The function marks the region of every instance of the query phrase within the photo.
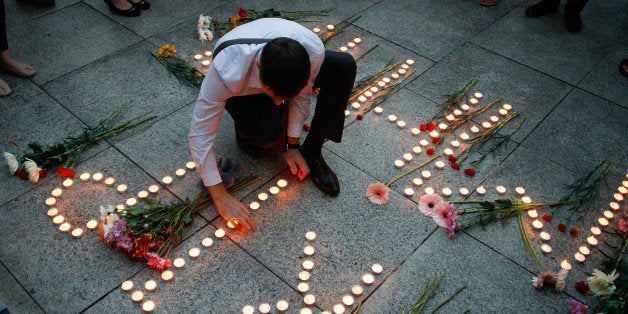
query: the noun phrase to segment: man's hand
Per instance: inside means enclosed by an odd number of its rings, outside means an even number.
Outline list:
[[[309,174],[310,170],[304,158],[298,149],[288,149],[286,152],[286,160],[290,167],[292,174],[298,175],[299,179],[302,180]]]
[[[255,229],[251,219],[250,214],[246,207],[225,190],[223,183],[219,183],[219,184],[208,187],[207,188],[215,204],[220,215],[228,222],[230,221],[238,226],[242,226],[250,231],[254,231]]]

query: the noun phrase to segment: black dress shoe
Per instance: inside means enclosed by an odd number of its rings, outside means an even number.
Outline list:
[[[104,0],[105,3],[109,6],[110,10],[117,14],[122,16],[133,17],[139,16],[141,13],[140,9],[137,7],[132,5],[131,8],[124,10],[118,8],[113,4],[111,0]]]
[[[560,4],[560,0],[556,1],[557,0],[543,0],[533,5],[528,7],[525,11],[525,15],[528,17],[541,17],[550,14],[555,13],[558,9]]]
[[[572,13],[565,11],[564,17],[565,21],[565,26],[568,31],[573,33],[577,33],[581,31],[582,27],[582,23],[579,12],[572,12]]]
[[[133,6],[137,7],[142,10],[147,10],[151,7],[150,3],[144,0],[139,1],[141,2],[135,3],[128,0],[126,1],[130,2]]]
[[[340,193],[340,188],[338,180],[336,175],[330,168],[325,161],[322,155],[317,156],[319,157],[304,157],[310,169],[310,174],[316,186],[323,192],[328,195],[332,196],[336,196]]]

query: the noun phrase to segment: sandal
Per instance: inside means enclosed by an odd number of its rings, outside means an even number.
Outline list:
[[[484,6],[492,6],[497,4],[498,2],[499,4],[499,0],[478,0],[479,3]]]
[[[624,59],[620,62],[619,67],[619,71],[624,77],[628,78],[628,59]]]
[[[2,98],[10,96],[12,93],[12,91],[8,84],[4,81],[5,80],[0,79],[0,97],[2,97]]]

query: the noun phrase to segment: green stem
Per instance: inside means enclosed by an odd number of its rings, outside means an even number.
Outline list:
[[[527,249],[534,259],[537,265],[540,269],[540,270],[545,272],[546,268],[543,264],[538,256],[532,247],[530,240],[526,232],[523,220],[523,215],[521,211],[519,211],[518,214],[518,223],[521,234]]]
[[[404,177],[420,169],[434,161],[436,159],[442,156],[441,154],[438,154],[421,164],[412,168],[409,170],[401,174],[394,178],[385,185],[389,187],[394,183]]]
[[[370,48],[363,53],[357,57],[355,58],[355,62],[357,62],[364,58],[364,57],[375,49],[380,45],[378,44],[376,44],[376,45]]]
[[[453,293],[445,300],[435,307],[430,313],[431,314],[435,313],[437,310],[447,303],[454,297],[468,286],[466,285],[464,285],[459,288]]]
[[[625,251],[628,246],[628,235],[627,235],[625,236],[624,237],[623,242],[621,246],[621,250],[618,251],[618,257],[613,268],[614,270],[618,269],[618,267],[623,257]]]

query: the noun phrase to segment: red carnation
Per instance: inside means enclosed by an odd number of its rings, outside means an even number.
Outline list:
[[[476,173],[474,169],[472,168],[466,168],[464,171],[465,174],[472,177],[475,176]]]
[[[45,171],[41,170],[39,172],[39,177],[43,179],[44,178],[46,178],[47,174]]]
[[[12,141],[9,141],[9,145],[10,144],[15,147],[19,147],[19,146],[16,142]]]
[[[361,113],[357,113],[356,115],[356,119],[358,120],[362,120],[363,119],[363,115]]]
[[[428,122],[427,127],[430,132],[435,130],[435,124],[433,123],[429,123]]]
[[[542,216],[542,219],[547,222],[551,222],[552,218],[552,215],[550,214],[546,214]]]
[[[28,174],[22,169],[17,169],[15,173],[17,175],[21,178],[20,179],[24,180],[28,180]]]
[[[57,170],[58,175],[62,177],[66,177],[67,178],[76,176],[74,170],[68,168],[62,167],[58,167]]]
[[[562,222],[557,226],[557,229],[561,232],[565,232],[567,230],[567,226],[566,223]]]
[[[450,162],[456,162],[456,157],[453,155],[447,155],[447,159],[448,158]]]
[[[432,137],[432,143],[437,144],[441,143],[440,142],[440,138],[438,137]]]
[[[454,161],[452,162],[451,163],[451,167],[456,170],[460,170],[461,168],[459,164],[458,164]]]
[[[308,123],[304,124],[303,125],[303,130],[306,131],[310,131],[311,127],[310,124],[306,124]]]
[[[240,8],[238,14],[242,20],[246,19],[248,17],[248,13],[244,8]]]
[[[429,148],[426,150],[426,154],[429,156],[433,155],[435,151],[434,150],[433,148]]]
[[[572,228],[570,231],[570,235],[574,236],[574,237],[578,235],[579,233],[579,227],[575,227],[577,228]]]
[[[427,131],[427,125],[425,124],[420,124],[419,128],[421,129],[419,130],[424,132]]]
[[[585,296],[590,294],[590,290],[588,285],[587,282],[583,281],[576,282],[575,287],[575,288],[580,294],[585,295]]]

